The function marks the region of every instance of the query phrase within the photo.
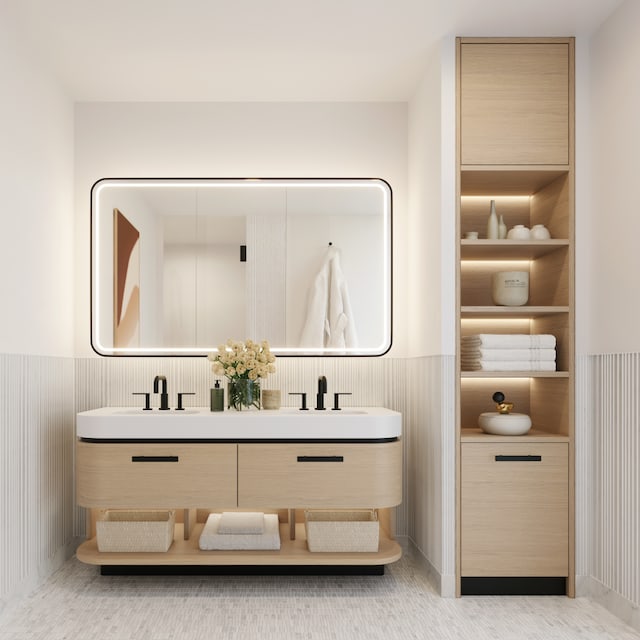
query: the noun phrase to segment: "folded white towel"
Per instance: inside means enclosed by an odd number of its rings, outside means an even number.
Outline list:
[[[466,347],[471,346],[483,347],[499,349],[524,348],[556,348],[556,337],[550,334],[538,334],[534,335],[524,334],[479,334],[475,335],[462,337],[461,344]]]
[[[223,512],[220,518],[217,533],[222,534],[237,534],[241,535],[262,534],[264,530],[264,513],[260,512]]]
[[[556,361],[539,361],[535,362],[527,361],[494,361],[476,360],[463,363],[461,363],[463,370],[468,371],[556,371]]]
[[[204,527],[199,540],[199,549],[204,550],[280,550],[279,522],[277,514],[264,514],[264,530],[262,534],[220,534],[218,530],[221,514],[210,514]]]
[[[463,344],[461,348],[461,356],[462,360],[480,359],[485,361],[496,360],[504,361],[511,360],[552,361],[556,359],[556,353],[555,349],[499,349],[470,346],[466,346]]]

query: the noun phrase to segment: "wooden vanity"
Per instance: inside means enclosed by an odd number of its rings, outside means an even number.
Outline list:
[[[77,559],[90,564],[103,565],[361,565],[382,566],[401,558],[401,548],[394,539],[388,511],[402,501],[402,443],[399,437],[353,441],[254,441],[138,441],[84,439],[79,436],[76,452],[77,504],[88,509],[88,540],[77,549]],[[183,516],[182,523],[176,524],[174,542],[167,553],[102,553],[97,550],[94,521],[95,509],[177,509]],[[380,522],[380,543],[377,553],[312,553],[307,550],[304,523],[295,521],[295,510],[314,509],[377,509]],[[235,509],[280,512],[280,551],[201,551],[197,545],[207,513]]]

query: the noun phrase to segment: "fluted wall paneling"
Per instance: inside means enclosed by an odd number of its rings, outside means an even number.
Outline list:
[[[0,541],[0,607],[14,596],[27,589],[60,564],[73,547],[74,498],[73,491],[74,393],[74,359],[21,355],[0,355],[0,482],[2,533]]]
[[[637,608],[640,604],[640,477],[640,402],[638,393],[640,382],[640,353],[598,355],[593,357],[594,437],[593,502],[591,575],[607,588],[613,590]]]

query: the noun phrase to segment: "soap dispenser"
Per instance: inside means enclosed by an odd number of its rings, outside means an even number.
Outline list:
[[[224,411],[224,389],[220,385],[220,380],[216,380],[214,388],[210,389],[210,411]]]

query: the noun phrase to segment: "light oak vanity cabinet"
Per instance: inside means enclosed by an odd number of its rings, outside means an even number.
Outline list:
[[[472,593],[479,580],[521,579],[548,578],[560,582],[569,596],[574,594],[573,532],[574,406],[574,46],[573,38],[514,39],[458,38],[457,43],[457,268],[458,355],[462,336],[480,334],[553,334],[556,338],[556,371],[467,371],[457,357],[457,594]],[[499,389],[515,406],[513,411],[530,414],[534,428],[525,436],[506,437],[483,434],[477,427],[479,413],[496,410],[490,396]],[[495,306],[491,294],[492,273],[512,270],[529,272],[530,293],[527,305],[517,307]],[[490,240],[485,236],[491,199],[508,227],[544,224],[552,234],[549,240]],[[479,231],[479,240],[464,239],[468,231]]]
[[[76,451],[76,501],[91,514],[97,509],[184,509],[184,523],[177,524],[173,544],[167,553],[99,553],[89,520],[89,539],[78,548],[77,555],[82,562],[104,566],[115,565],[357,565],[377,568],[401,558],[401,550],[391,531],[389,509],[402,502],[402,443],[398,437],[380,441],[320,442],[291,441],[285,442],[194,442],[94,441],[78,440]],[[380,523],[380,541],[378,552],[344,553],[310,553],[307,549],[303,522],[296,523],[295,510],[304,508],[351,509],[377,509]],[[209,512],[236,509],[281,512],[281,551],[201,551],[197,546],[204,521],[198,522],[198,511],[206,518]]]

